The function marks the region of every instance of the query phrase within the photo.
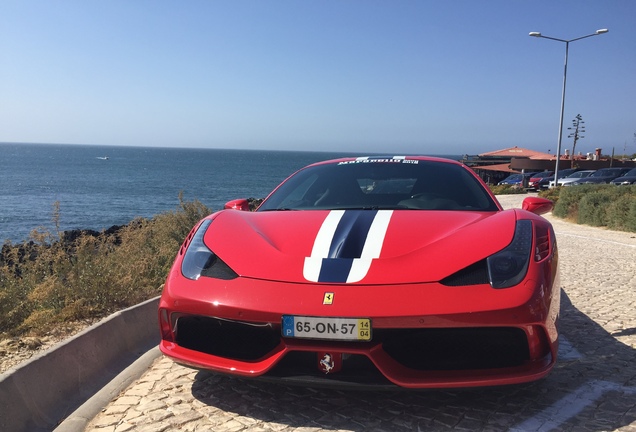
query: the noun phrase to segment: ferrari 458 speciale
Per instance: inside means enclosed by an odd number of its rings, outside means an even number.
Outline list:
[[[255,211],[249,211],[248,200],[238,199],[200,221],[186,238],[169,273],[159,305],[160,349],[165,355],[187,366],[246,377],[258,377],[308,385],[395,386],[418,388],[486,386],[521,383],[543,378],[553,367],[557,359],[559,303],[558,258],[555,234],[549,222],[539,215],[552,210],[552,201],[536,197],[525,198],[521,209],[503,210],[491,191],[473,171],[459,162],[429,157],[397,156],[348,158],[315,163],[294,173],[276,188]]]

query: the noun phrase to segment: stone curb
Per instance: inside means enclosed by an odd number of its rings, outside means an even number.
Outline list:
[[[142,356],[141,364],[159,356],[158,350],[152,350],[159,342],[157,315],[159,296],[138,305],[115,313],[71,338],[42,353],[23,364],[0,375],[0,428],[3,432],[34,431],[51,431],[79,407],[103,389],[113,391],[113,387],[129,382],[122,371],[132,374],[140,365],[129,366]],[[98,407],[99,396],[90,405],[92,413]],[[116,376],[115,382],[109,385]]]

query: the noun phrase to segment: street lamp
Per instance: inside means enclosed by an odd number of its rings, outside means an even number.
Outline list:
[[[594,33],[573,39],[567,40],[546,36],[543,35],[539,32],[530,32],[529,36],[553,40],[565,43],[565,61],[563,79],[561,106],[560,120],[558,140],[556,155],[556,163],[554,175],[554,181],[555,187],[558,186],[558,172],[560,157],[562,138],[564,108],[566,84],[569,43],[586,38],[602,34],[607,33],[609,29],[599,29]]]

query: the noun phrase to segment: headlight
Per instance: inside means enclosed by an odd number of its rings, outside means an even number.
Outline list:
[[[525,277],[532,251],[532,239],[533,233],[532,222],[528,220],[517,221],[513,241],[503,250],[487,258],[487,260],[490,283],[493,288],[505,288],[513,286],[517,284]]]
[[[207,219],[201,224],[188,247],[182,262],[181,269],[183,275],[188,279],[197,280],[203,276],[227,280],[235,278],[239,276],[230,268],[213,252],[206,246],[203,240],[205,234],[212,221]]]

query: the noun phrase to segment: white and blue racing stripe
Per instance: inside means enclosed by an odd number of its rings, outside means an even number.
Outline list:
[[[305,258],[304,269],[304,276],[307,280],[315,282],[352,283],[362,280],[367,274],[373,260],[379,258],[386,233],[393,212],[389,210],[374,211],[370,210],[332,210],[324,221],[316,237],[312,250],[311,256]]]

